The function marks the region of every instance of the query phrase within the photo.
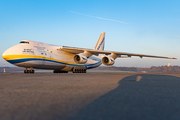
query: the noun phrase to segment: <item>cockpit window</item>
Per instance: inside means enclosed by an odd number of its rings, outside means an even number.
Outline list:
[[[26,41],[21,41],[20,43],[28,44],[30,43]]]

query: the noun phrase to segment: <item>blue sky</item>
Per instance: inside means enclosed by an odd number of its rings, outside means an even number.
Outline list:
[[[105,50],[145,54],[167,56],[179,58],[178,60],[172,60],[148,58],[141,59],[137,57],[134,57],[126,59],[117,59],[115,65],[118,66],[125,66],[146,67],[167,65],[169,61],[173,65],[180,65],[180,24],[180,0],[106,0],[0,0],[0,54],[10,47],[17,44],[22,40],[30,40],[48,43],[58,45],[62,45],[86,48],[94,48],[94,47],[101,32],[106,32],[106,37]],[[3,58],[0,56],[0,66],[3,66]],[[7,63],[8,66],[11,66]]]

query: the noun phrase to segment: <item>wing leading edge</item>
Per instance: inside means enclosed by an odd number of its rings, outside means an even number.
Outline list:
[[[123,57],[125,56],[129,57],[134,56],[139,56],[141,58],[146,57],[159,58],[172,59],[176,59],[178,58],[171,57],[157,56],[151,55],[139,54],[129,53],[123,52],[107,51],[102,50],[88,49],[83,48],[69,47],[64,46],[60,47],[61,50],[74,54],[84,53],[87,52],[91,54],[92,55],[98,55],[100,54],[111,55],[115,56],[115,58],[119,57]]]

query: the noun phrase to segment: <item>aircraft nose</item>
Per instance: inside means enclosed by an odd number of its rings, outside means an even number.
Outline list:
[[[6,61],[7,56],[7,52],[5,51],[2,55],[2,56]]]
[[[2,56],[6,61],[10,55],[11,51],[11,49],[7,49],[2,55]]]
[[[13,46],[9,48],[5,51],[4,52],[2,55],[3,58],[7,61],[11,60],[15,54],[16,56],[19,51],[19,47],[20,46],[16,45],[14,46]]]

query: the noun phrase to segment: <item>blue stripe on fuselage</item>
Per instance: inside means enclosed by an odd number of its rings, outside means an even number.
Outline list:
[[[88,66],[94,66],[102,64],[101,63],[101,61],[96,62],[98,63],[88,64],[84,64],[80,65],[67,63],[57,61],[53,60],[44,59],[36,58],[24,58],[22,59],[8,60],[7,61],[13,64],[22,63],[22,62],[35,61],[47,61],[51,62],[58,63],[66,65],[77,66],[81,67]]]

